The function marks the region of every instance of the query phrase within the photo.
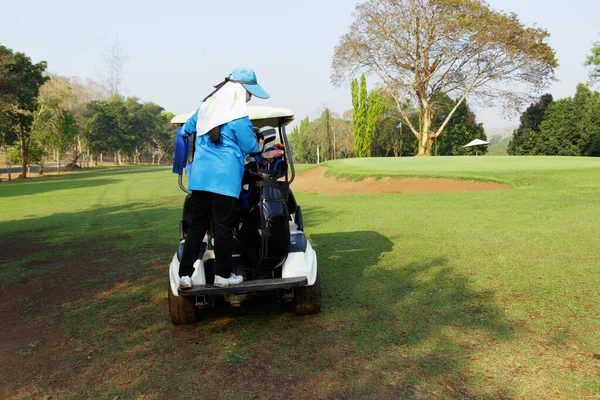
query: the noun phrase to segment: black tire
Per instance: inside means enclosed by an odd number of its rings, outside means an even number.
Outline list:
[[[295,298],[295,313],[298,315],[308,315],[319,314],[321,307],[321,292],[319,276],[317,272],[316,282],[311,286],[302,287],[296,289]]]
[[[183,325],[194,324],[198,321],[197,313],[197,309],[195,305],[195,297],[186,297],[173,295],[171,288],[169,285],[168,294],[168,299],[169,311],[172,323],[175,325]]]

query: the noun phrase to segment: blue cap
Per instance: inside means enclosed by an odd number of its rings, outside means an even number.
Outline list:
[[[251,68],[238,67],[233,70],[229,79],[234,82],[241,83],[247,91],[254,96],[263,99],[267,99],[271,96],[258,84],[255,72]]]

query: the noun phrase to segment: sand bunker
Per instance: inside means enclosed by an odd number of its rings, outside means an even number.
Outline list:
[[[466,181],[433,178],[429,179],[411,178],[404,179],[384,178],[378,179],[368,178],[361,181],[353,181],[342,178],[338,179],[324,176],[326,167],[317,167],[297,174],[291,189],[296,192],[311,192],[327,194],[371,194],[394,193],[400,194],[433,193],[476,192],[498,190],[510,190],[509,186],[502,184],[490,182]]]

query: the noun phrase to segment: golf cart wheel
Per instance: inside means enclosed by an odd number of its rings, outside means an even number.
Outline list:
[[[195,304],[195,298],[193,297],[174,296],[170,287],[168,288],[168,299],[169,311],[172,323],[175,325],[182,325],[193,324],[197,322],[197,312]]]
[[[321,307],[321,296],[320,281],[318,273],[314,285],[298,288],[296,289],[295,302],[295,313],[298,315],[306,315],[319,314]]]

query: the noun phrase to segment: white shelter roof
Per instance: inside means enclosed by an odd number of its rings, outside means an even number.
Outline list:
[[[471,147],[481,145],[488,145],[491,143],[489,142],[478,139],[476,139],[462,147]]]
[[[278,126],[280,117],[284,119],[284,124],[287,125],[292,122],[294,118],[294,114],[291,110],[283,108],[256,106],[248,106],[249,116],[254,126],[260,128],[266,126]],[[180,114],[176,115],[172,118],[171,123],[176,124],[183,124],[195,113],[193,112],[185,114]]]

